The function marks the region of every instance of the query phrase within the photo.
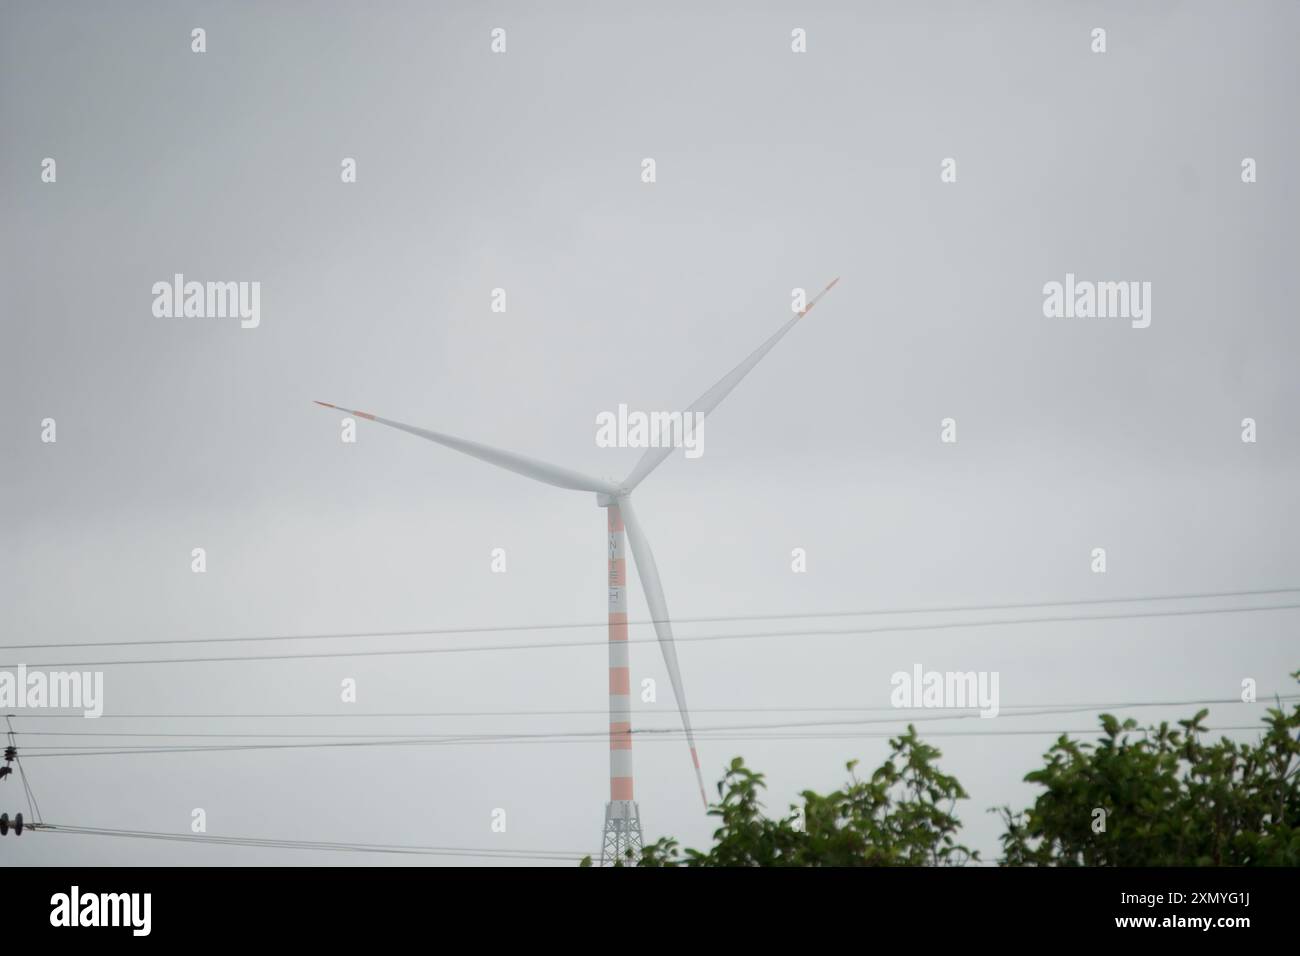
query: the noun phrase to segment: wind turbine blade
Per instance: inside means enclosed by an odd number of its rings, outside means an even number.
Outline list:
[[[524,476],[561,488],[610,494],[617,494],[620,488],[612,483],[512,452],[495,448],[472,441],[390,420],[368,413],[317,401],[323,407],[340,410],[352,415],[392,427],[443,445]]]
[[[676,653],[674,639],[666,601],[653,553],[633,508],[630,498],[622,497],[618,502],[626,532],[658,641],[663,655],[689,747],[702,800],[707,810],[708,803],[704,788],[700,765]]]
[[[719,404],[800,319],[807,315],[822,297],[840,281],[837,276],[797,314],[722,379],[695,401],[683,414],[683,425],[688,428],[687,420],[694,424],[694,414],[698,413],[701,420]],[[648,449],[623,484],[625,492],[630,492],[664,460],[671,454],[680,436],[673,435],[674,440]]]

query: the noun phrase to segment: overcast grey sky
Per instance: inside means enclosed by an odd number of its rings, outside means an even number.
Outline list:
[[[363,420],[353,446],[318,398],[621,479],[640,452],[596,447],[594,417],[605,410],[683,408],[789,318],[791,289],[843,280],[708,419],[702,458],[671,457],[636,493],[674,617],[696,617],[1209,592],[1300,585],[1300,385],[1297,378],[1296,6],[1291,3],[395,3],[3,3],[0,7],[0,449],[0,623],[5,645],[601,621],[606,613],[604,516],[590,494],[557,490]],[[96,723],[21,714],[23,749],[142,741],[99,737],[26,737],[26,732],[591,733],[583,742],[43,757],[25,763],[48,822],[185,833],[200,806],[210,834],[513,849],[597,850],[607,791],[606,656],[601,628],[510,636],[512,642],[594,641],[588,646],[511,652],[105,667],[106,716]],[[724,626],[679,624],[681,665],[697,728],[809,719],[780,707],[887,707],[895,670],[997,670],[1002,706],[1236,697],[1248,677],[1265,693],[1294,691],[1297,610],[1149,619],[689,643]],[[36,834],[2,846],[5,860],[30,864],[458,862]],[[959,807],[966,841],[994,859],[999,829],[987,807],[1033,799],[1024,783],[1051,736],[935,737],[972,799]],[[768,775],[774,811],[803,790],[837,787],[852,757],[873,768],[888,750],[882,739],[700,741],[706,782],[737,754]],[[636,738],[637,794],[647,838],[709,839],[683,742]],[[1070,272],[1089,280],[1151,282],[1152,321],[1044,318],[1042,286]],[[261,321],[154,317],[152,285],[179,272],[194,280],[261,282]],[[0,652],[7,662],[433,646],[502,640],[489,635],[258,646]],[[656,679],[659,699],[638,727],[679,726],[658,649],[633,645],[632,680]],[[1094,715],[922,723],[928,731],[1088,728]],[[355,712],[581,710],[552,717],[356,719]],[[259,714],[337,712],[338,719],[113,718],[113,714]],[[1212,725],[1257,724],[1261,707],[1214,707]],[[3,782],[0,810],[24,810],[16,781]],[[1189,715],[1189,706],[1132,712],[1145,720]],[[507,53],[490,53],[491,28],[507,30]],[[491,573],[491,549],[506,548],[508,573]],[[343,678],[358,681],[357,704],[339,701]],[[340,182],[342,158],[357,159],[357,183]],[[806,548],[808,572],[791,573],[791,549]],[[633,619],[647,613],[637,584],[628,588]],[[1091,573],[1092,548],[1107,549],[1107,573]],[[943,418],[957,420],[957,443],[939,442]],[[207,573],[190,572],[194,547],[207,549]],[[1257,160],[1258,182],[1241,182],[1242,158]],[[192,28],[206,29],[207,53],[191,53]],[[790,52],[793,28],[807,30],[807,53]],[[1241,442],[1242,418],[1256,419],[1258,442]],[[57,443],[41,442],[42,419],[57,420]],[[1092,53],[1092,28],[1106,28],[1107,52]],[[944,158],[957,160],[957,182],[939,181]],[[495,287],[508,290],[507,312],[489,309]],[[57,160],[57,182],[41,182],[43,158]],[[640,181],[644,157],[656,159],[657,182]]]

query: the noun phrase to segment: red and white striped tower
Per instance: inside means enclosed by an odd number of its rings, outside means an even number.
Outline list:
[[[608,550],[609,735],[610,753],[610,798],[606,810],[601,859],[602,865],[611,865],[616,861],[639,856],[642,845],[642,835],[637,804],[634,798],[631,720],[631,680],[629,667],[626,540],[622,514],[617,501],[601,496],[601,503],[607,510]]]

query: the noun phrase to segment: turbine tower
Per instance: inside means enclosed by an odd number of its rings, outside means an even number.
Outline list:
[[[642,846],[642,832],[633,784],[630,670],[629,666],[626,546],[630,545],[650,615],[674,693],[702,801],[707,805],[699,758],[679,668],[668,608],[653,553],[632,504],[631,493],[673,451],[683,436],[674,433],[669,440],[647,450],[627,478],[618,484],[505,450],[391,420],[370,413],[317,401],[319,405],[405,431],[522,475],[560,488],[596,493],[598,506],[607,511],[610,793],[606,807],[601,862],[603,866],[635,856]],[[702,421],[801,318],[839,281],[837,277],[768,339],[682,413],[682,423]]]

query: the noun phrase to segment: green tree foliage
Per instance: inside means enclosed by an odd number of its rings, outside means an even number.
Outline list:
[[[1014,813],[1008,806],[994,809],[1004,822],[1001,865],[1114,866],[1300,866],[1300,703],[1287,714],[1279,702],[1264,719],[1264,734],[1254,743],[1206,740],[1205,709],[1186,720],[1147,727],[1103,713],[1100,718],[1102,734],[1094,744],[1060,737],[1044,756],[1045,765],[1023,779],[1044,788],[1031,807]],[[645,848],[637,866],[792,866],[959,865],[979,857],[956,841],[961,822],[952,814],[957,800],[968,798],[958,781],[936,769],[940,751],[922,742],[910,724],[906,734],[890,740],[891,756],[865,781],[855,774],[856,761],[848,764],[849,780],[841,790],[825,795],[804,791],[802,813],[796,804],[783,819],[768,819],[763,812],[764,777],[736,758],[718,786],[719,800],[708,812],[721,821],[710,850],[681,849],[677,841],[666,837]]]
[[[960,824],[953,812],[956,801],[968,797],[956,779],[941,773],[934,764],[941,752],[921,741],[911,725],[906,734],[890,740],[891,755],[866,781],[855,774],[856,761],[848,763],[849,779],[842,789],[826,795],[803,791],[803,808],[792,803],[789,814],[775,820],[765,817],[760,797],[765,787],[764,776],[747,768],[737,757],[718,786],[720,801],[708,811],[721,821],[709,850],[681,849],[676,840],[665,838],[645,847],[639,866],[796,866],[959,865],[978,856],[955,841]]]
[[[1046,765],[1024,777],[1045,789],[1028,809],[1013,813],[1008,806],[997,809],[1007,827],[1001,839],[1004,865],[1114,866],[1217,865],[1300,865],[1300,766],[1293,767],[1300,755],[1300,704],[1287,715],[1279,703],[1265,718],[1265,735],[1255,743],[1205,742],[1204,709],[1174,729],[1167,724],[1141,729],[1130,719],[1122,723],[1108,713],[1101,716],[1103,735],[1095,745],[1075,742],[1062,735],[1045,756]]]

